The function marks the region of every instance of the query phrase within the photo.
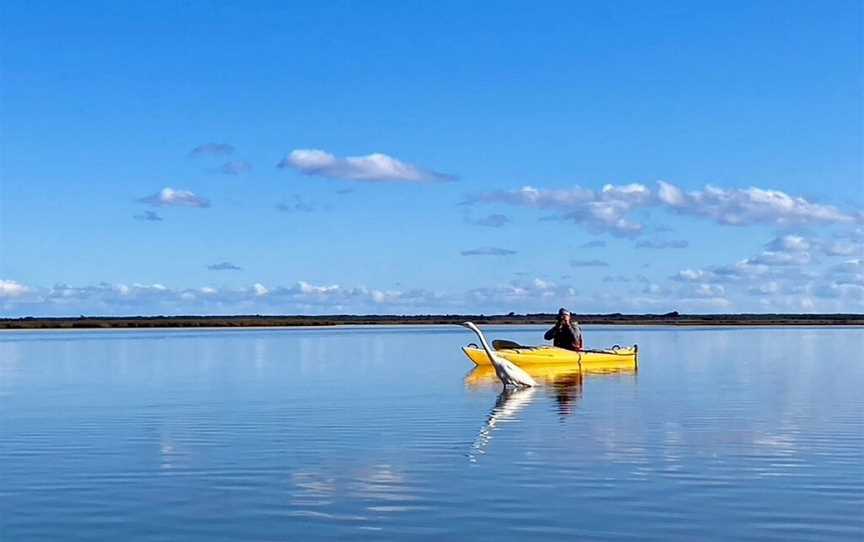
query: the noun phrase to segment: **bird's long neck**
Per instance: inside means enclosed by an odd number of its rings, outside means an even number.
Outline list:
[[[477,335],[484,349],[489,357],[493,358],[492,350],[487,341],[485,337],[479,329],[478,327],[474,330]]]

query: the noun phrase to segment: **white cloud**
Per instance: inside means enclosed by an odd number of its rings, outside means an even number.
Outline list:
[[[773,251],[796,252],[802,252],[810,250],[811,244],[808,240],[801,236],[797,235],[784,235],[774,239],[766,245],[766,248]]]
[[[138,199],[141,202],[156,207],[176,206],[183,207],[206,208],[210,206],[210,202],[205,198],[198,196],[191,191],[176,189],[170,187],[166,187],[155,194]]]
[[[743,283],[749,283],[755,280],[806,280],[814,278],[817,274],[814,270],[804,267],[801,262],[810,257],[808,253],[796,254],[776,253],[765,251],[751,258],[743,259],[733,264],[727,264],[714,266],[708,269],[685,269],[672,276],[673,280],[681,282]]]
[[[809,202],[804,198],[791,196],[781,191],[752,187],[745,189],[724,189],[708,185],[703,190],[686,192],[669,183],[658,181],[659,189],[659,201],[664,205],[680,213],[710,218],[721,224],[730,225],[747,225],[760,223],[784,226],[817,223],[851,223],[855,220],[853,216],[842,212],[833,206]]]
[[[771,295],[780,292],[781,288],[780,283],[776,281],[767,281],[769,282],[759,283],[751,287],[747,290],[752,294],[767,295]]]
[[[756,255],[731,264],[713,266],[706,269],[683,269],[670,277],[673,282],[683,283],[688,288],[666,293],[672,298],[683,299],[689,297],[726,298],[737,310],[815,312],[858,312],[864,307],[864,259],[854,258],[825,267],[821,266],[811,251],[824,249],[828,240],[789,234],[778,237],[766,244],[767,248]]]
[[[658,181],[658,199],[664,204],[673,207],[683,207],[686,203],[686,199],[682,190],[676,186],[663,181]]]
[[[626,218],[625,215],[635,207],[645,204],[650,197],[650,191],[647,187],[637,184],[619,186],[605,185],[599,193],[579,187],[567,190],[542,190],[529,186],[513,191],[500,191],[481,194],[467,199],[465,203],[498,203],[559,211],[561,218],[583,225],[591,231],[606,232],[621,236],[631,236],[642,232],[643,226]]]
[[[584,224],[591,231],[599,232],[606,231],[618,236],[629,237],[637,235],[644,229],[643,225],[627,219],[623,217],[630,209],[632,204],[624,201],[598,201],[586,203],[583,209],[562,214],[562,218],[570,220],[578,224]]]
[[[696,270],[692,269],[685,269],[680,271],[672,277],[675,280],[685,282],[696,282],[705,280],[712,275],[707,271],[699,269]]]
[[[642,277],[637,281],[623,282],[618,275],[610,275],[615,287],[601,287],[595,290],[565,283],[559,284],[544,278],[517,280],[506,284],[445,293],[435,293],[421,289],[380,289],[300,282],[288,287],[269,287],[257,283],[245,288],[174,288],[161,284],[101,284],[79,287],[56,285],[50,288],[23,288],[17,283],[3,282],[0,307],[6,315],[63,316],[87,315],[222,314],[393,314],[542,312],[564,306],[583,312],[648,312],[787,311],[859,312],[864,306],[864,278],[846,274],[848,281],[827,277],[801,282],[774,278],[721,284],[707,280],[659,284]]]
[[[107,307],[129,304],[135,305],[139,304],[171,302],[176,300],[176,292],[169,289],[162,284],[156,283],[150,285],[137,283],[130,286],[123,284],[111,284],[103,282],[93,286],[75,287],[63,284],[58,284],[46,290],[33,291],[34,297],[31,301],[39,301],[54,305],[74,307],[94,301]]]
[[[261,284],[257,283],[253,285],[253,290],[255,295],[258,296],[264,296],[268,294],[269,290]]]
[[[784,227],[811,224],[851,224],[862,221],[859,216],[844,212],[833,206],[811,202],[801,197],[792,196],[781,191],[754,187],[743,189],[724,189],[709,185],[700,190],[688,191],[665,181],[658,181],[656,192],[641,184],[616,185],[606,184],[599,192],[577,186],[566,190],[558,189],[546,190],[528,186],[512,191],[495,191],[467,197],[465,203],[495,203],[558,211],[560,217],[581,224],[591,231],[606,232],[620,236],[636,236],[644,231],[644,225],[630,216],[635,210],[656,207],[682,214],[709,219],[720,224],[741,226],[757,224],[764,224]]]
[[[256,283],[249,287],[236,289],[207,287],[193,288],[171,288],[160,283],[130,285],[101,283],[90,286],[77,287],[59,284],[49,288],[27,288],[13,281],[1,281],[0,286],[0,309],[7,315],[66,316],[82,314],[91,315],[219,314],[286,314],[381,313],[429,312],[452,306],[455,302],[453,297],[444,296],[420,289],[400,290],[382,290],[363,287],[347,288],[336,285],[317,285],[303,280],[290,287],[269,287]]]
[[[718,298],[725,295],[725,288],[721,285],[703,283],[697,285],[691,289],[690,294],[695,297],[704,298]]]
[[[617,185],[608,184],[604,185],[600,193],[599,198],[603,200],[622,201],[626,201],[635,204],[643,204],[649,202],[652,197],[651,190],[642,184],[634,183],[624,185]]]
[[[295,289],[304,294],[327,295],[339,292],[340,288],[338,285],[322,286],[316,286],[304,281],[299,281],[296,286]]]
[[[570,305],[576,303],[577,293],[574,288],[567,286],[560,286],[550,281],[537,278],[529,280],[517,280],[504,285],[471,289],[465,295],[469,310],[473,312],[479,306],[486,310],[497,310],[505,312],[522,308],[528,305],[554,307]]]
[[[8,280],[0,279],[0,298],[12,298],[21,296],[25,294],[29,291],[29,288],[13,280]]]
[[[835,233],[832,237],[805,236],[798,234],[788,234],[777,237],[766,245],[766,249],[770,251],[789,253],[800,253],[809,252],[812,257],[817,253],[831,258],[836,257],[864,256],[864,236],[862,236],[858,228],[854,230]]]
[[[296,149],[276,165],[280,168],[293,168],[305,174],[345,180],[376,182],[426,182],[455,180],[454,176],[416,167],[382,153],[375,153],[363,156],[340,158],[321,150],[311,149]]]
[[[860,312],[864,307],[864,255],[839,261],[826,258],[823,266],[815,258],[827,244],[844,238],[822,238],[788,234],[775,238],[758,254],[733,263],[699,268],[684,268],[664,280],[639,275],[619,274],[626,269],[614,267],[596,275],[605,285],[555,283],[546,278],[519,280],[501,285],[438,294],[422,289],[378,289],[301,281],[289,287],[254,284],[241,288],[173,288],[160,283],[100,284],[78,287],[59,284],[49,288],[29,287],[11,280],[0,280],[0,311],[7,315],[238,314],[430,313],[537,312],[560,306],[577,306],[586,312],[754,311]],[[601,259],[576,259],[570,265],[595,270],[612,266]],[[514,251],[486,246],[466,253],[507,255]],[[231,269],[238,267],[228,261],[211,265],[215,269]],[[627,196],[624,190],[614,196],[640,198],[638,190]]]

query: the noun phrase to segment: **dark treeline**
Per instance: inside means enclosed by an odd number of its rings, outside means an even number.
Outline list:
[[[479,324],[549,324],[555,321],[555,314],[520,314],[511,313],[504,315],[415,315],[411,316],[391,315],[264,316],[260,315],[216,316],[189,316],[79,317],[37,318],[33,317],[0,319],[0,329],[58,329],[125,328],[267,327],[325,326],[344,325],[438,325],[457,324],[469,320]],[[664,314],[587,314],[574,316],[581,324],[627,325],[803,325],[807,326],[844,325],[864,325],[864,314],[680,314],[673,312]]]

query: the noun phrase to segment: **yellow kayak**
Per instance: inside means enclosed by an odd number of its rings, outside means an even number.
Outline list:
[[[638,366],[638,346],[626,347],[616,347],[606,350],[591,350],[573,351],[551,346],[536,346],[532,347],[517,345],[508,341],[494,341],[493,346],[496,354],[521,367],[525,366],[547,364],[564,365],[584,370],[614,370],[631,368],[635,370]],[[470,360],[477,366],[487,366],[491,365],[488,355],[481,347],[472,344],[462,348]]]

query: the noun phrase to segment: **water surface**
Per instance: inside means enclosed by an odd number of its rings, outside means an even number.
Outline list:
[[[501,395],[499,384],[470,374],[471,365],[458,348],[475,338],[461,327],[320,329],[21,332],[0,334],[0,540],[394,540],[579,538],[597,540],[861,540],[864,536],[864,334],[861,329],[734,328],[700,329],[597,327],[585,329],[588,345],[640,344],[639,372],[607,375],[551,375],[539,389]],[[490,327],[489,336],[537,344],[544,330],[536,327]]]

